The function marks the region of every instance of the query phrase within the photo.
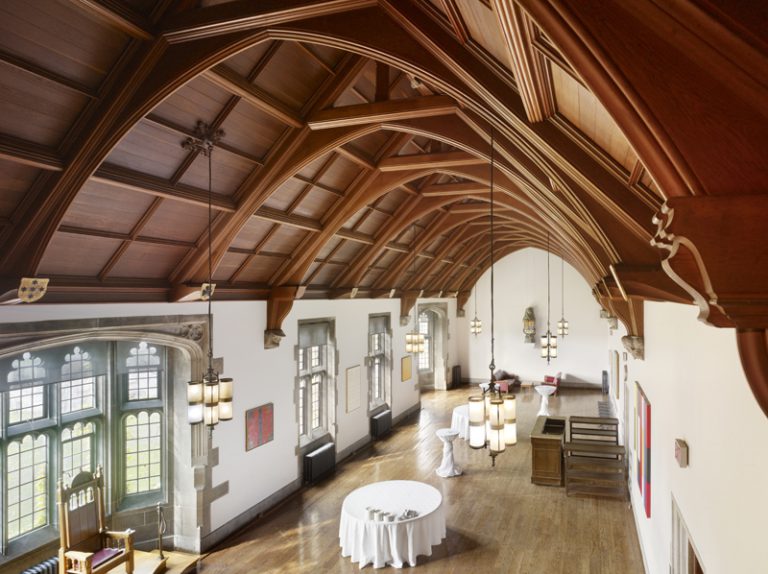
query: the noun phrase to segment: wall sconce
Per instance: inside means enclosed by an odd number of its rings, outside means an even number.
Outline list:
[[[524,343],[535,343],[535,317],[534,312],[532,307],[528,307],[525,311],[523,319],[523,332],[525,336]]]

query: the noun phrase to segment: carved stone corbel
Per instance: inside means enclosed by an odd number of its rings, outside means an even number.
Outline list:
[[[644,360],[644,337],[629,335],[621,338],[622,343],[627,351],[631,354],[633,358]]]

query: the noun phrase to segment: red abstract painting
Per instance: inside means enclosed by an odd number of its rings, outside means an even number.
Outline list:
[[[266,404],[246,411],[246,451],[250,450],[273,440],[274,436],[274,424],[273,403]]]

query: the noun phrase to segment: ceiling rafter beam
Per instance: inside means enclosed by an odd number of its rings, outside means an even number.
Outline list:
[[[92,99],[96,97],[95,91],[91,88],[75,80],[66,77],[53,71],[44,68],[34,63],[19,57],[4,50],[0,49],[0,61],[4,62],[9,65],[32,75],[73,91]]]
[[[381,160],[378,165],[378,169],[383,172],[401,171],[419,169],[439,169],[451,167],[475,165],[481,165],[487,163],[485,159],[463,151],[456,151],[454,152],[445,152],[422,154],[390,156]]]
[[[176,123],[151,112],[144,119],[144,120],[169,130],[186,137],[196,137],[194,129]],[[263,165],[263,160],[260,158],[228,144],[224,140],[217,143],[216,148],[223,150],[249,162],[250,163],[259,166]]]
[[[454,113],[457,108],[456,103],[450,96],[437,95],[397,100],[378,101],[373,103],[358,104],[320,110],[309,117],[307,123],[310,129],[317,130],[384,122],[446,115]]]
[[[467,44],[470,38],[469,32],[460,11],[457,6],[455,0],[440,0],[454,33],[461,44]]]
[[[105,163],[91,176],[91,180],[126,189],[184,202],[207,208],[208,204],[208,192],[182,184],[172,185],[164,179],[142,173],[112,164]],[[237,207],[231,198],[214,193],[211,201],[213,209],[220,211],[233,212]]]
[[[455,196],[463,196],[468,194],[489,193],[489,189],[487,185],[472,181],[461,182],[434,184],[422,188],[421,193],[424,197]]]
[[[307,217],[297,215],[280,211],[276,209],[265,206],[261,206],[253,215],[255,218],[308,231],[315,232],[321,232],[322,226],[320,222]]]
[[[213,83],[234,95],[238,96],[260,110],[288,125],[295,128],[303,127],[303,122],[298,113],[288,107],[273,96],[255,85],[250,83],[246,79],[230,68],[221,64],[203,73],[204,77]]]
[[[105,230],[99,230],[70,225],[60,225],[57,231],[64,233],[124,241],[133,241],[143,243],[175,247],[193,248],[197,245],[193,242],[139,235],[132,237],[131,233],[124,233]]]
[[[47,171],[61,171],[64,167],[64,160],[54,149],[32,142],[6,134],[0,134],[0,158],[6,159],[12,162],[27,165]]]
[[[533,40],[537,33],[535,23],[514,0],[492,0],[493,6],[501,26],[519,90],[528,118],[531,122],[540,122],[552,116],[556,112],[556,107],[552,85],[547,65],[542,54],[533,48]]]
[[[71,0],[77,5],[85,9],[87,12],[132,37],[141,40],[150,40],[154,37],[151,31],[151,23],[140,14],[131,9],[127,3],[114,0]]]
[[[183,42],[282,24],[297,20],[301,20],[371,7],[377,4],[377,0],[261,0],[257,3],[250,0],[238,0],[204,8],[182,12],[166,19],[162,24],[162,34],[169,43]]]

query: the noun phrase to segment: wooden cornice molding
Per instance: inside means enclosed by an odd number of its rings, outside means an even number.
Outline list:
[[[514,71],[517,84],[528,118],[532,122],[539,122],[549,118],[555,113],[556,107],[547,64],[542,54],[533,48],[533,41],[536,35],[535,24],[514,0],[493,0],[493,6],[503,32],[510,58],[510,64]]]
[[[658,229],[653,243],[663,254],[662,266],[671,279],[688,293],[700,310],[699,319],[718,327],[735,327],[743,329],[768,329],[768,251],[768,242],[757,239],[764,236],[766,217],[768,213],[768,194],[670,198],[656,219]]]
[[[404,99],[381,101],[365,104],[360,104],[330,108],[317,111],[307,120],[307,124],[312,130],[317,130],[373,123],[379,123],[425,117],[442,116],[454,113],[457,108],[456,103],[451,97],[440,95]]]

